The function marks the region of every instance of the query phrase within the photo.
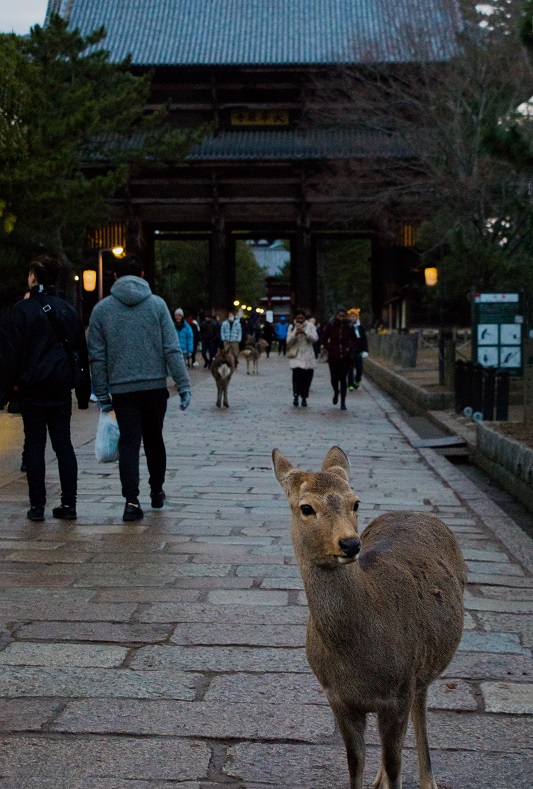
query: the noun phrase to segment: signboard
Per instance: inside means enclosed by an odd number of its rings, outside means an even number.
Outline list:
[[[515,376],[521,376],[523,372],[524,314],[523,294],[519,293],[481,293],[475,295],[473,305],[472,360],[486,367],[494,367],[506,371]]]
[[[231,109],[230,120],[231,126],[287,126],[290,122],[289,114],[288,110],[278,109]]]

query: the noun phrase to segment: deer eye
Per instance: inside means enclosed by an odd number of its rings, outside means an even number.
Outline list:
[[[312,506],[305,504],[300,506],[300,510],[303,515],[305,516],[309,516],[315,514],[315,511]]]
[[[357,511],[359,507],[359,501],[355,501],[353,507],[353,511]]]

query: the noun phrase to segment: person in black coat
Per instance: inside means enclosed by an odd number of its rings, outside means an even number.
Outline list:
[[[74,308],[56,294],[55,287],[61,267],[59,261],[51,256],[41,255],[31,260],[28,278],[29,298],[21,300],[13,306],[7,328],[7,341],[3,356],[0,396],[0,406],[15,397],[19,400],[25,435],[24,451],[29,491],[30,507],[28,518],[33,521],[43,521],[46,502],[45,471],[45,451],[47,432],[57,457],[61,488],[61,505],[53,509],[53,517],[70,520],[76,519],[77,473],[77,462],[70,436],[72,405],[71,389],[75,388],[79,409],[87,409],[91,390],[87,347],[83,325]]]
[[[348,386],[350,391],[359,388],[363,374],[363,361],[368,355],[368,341],[366,332],[360,321],[360,308],[353,308],[348,311],[348,316],[354,328],[355,340],[355,346],[353,358],[353,364],[348,373]]]

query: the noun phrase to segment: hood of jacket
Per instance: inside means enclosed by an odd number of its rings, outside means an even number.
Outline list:
[[[110,290],[111,295],[116,298],[124,304],[128,306],[134,306],[143,301],[151,295],[151,290],[149,284],[142,278],[135,276],[129,275],[118,278]]]

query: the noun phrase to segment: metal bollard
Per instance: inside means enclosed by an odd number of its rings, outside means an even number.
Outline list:
[[[490,367],[485,369],[483,387],[483,402],[482,415],[484,421],[492,421],[494,417],[495,395],[495,390],[496,372],[495,368]]]
[[[457,413],[461,413],[467,404],[466,399],[466,381],[467,375],[466,362],[463,360],[457,360],[455,363],[455,410]]]
[[[504,421],[508,420],[509,406],[509,373],[506,371],[499,371],[496,377],[496,414],[495,419],[498,421]]]
[[[476,363],[473,365],[472,380],[472,400],[470,404],[475,415],[482,415],[483,401],[483,385],[485,368],[480,364]],[[477,420],[481,417],[477,416]]]

